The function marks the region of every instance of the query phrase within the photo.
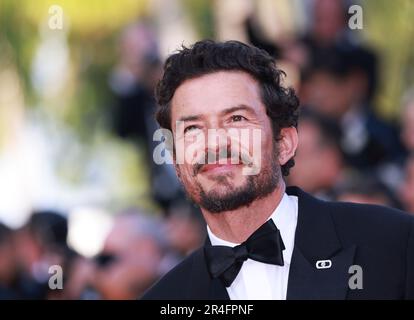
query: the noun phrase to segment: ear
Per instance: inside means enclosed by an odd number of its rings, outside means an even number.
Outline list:
[[[296,128],[294,127],[289,127],[287,128],[282,128],[281,131],[279,143],[279,153],[278,157],[280,166],[281,165],[283,165],[287,163],[289,159],[293,158],[295,154],[298,144],[298,133]]]

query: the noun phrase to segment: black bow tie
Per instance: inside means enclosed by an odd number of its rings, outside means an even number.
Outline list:
[[[206,245],[204,249],[208,268],[213,278],[220,278],[226,287],[230,286],[239,272],[245,260],[249,258],[264,263],[283,266],[284,264],[282,252],[285,248],[279,231],[272,219],[270,219],[258,229],[243,243],[234,247]]]

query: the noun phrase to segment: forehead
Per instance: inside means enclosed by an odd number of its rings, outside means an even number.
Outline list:
[[[246,105],[254,109],[257,114],[264,113],[265,109],[260,98],[260,91],[258,83],[254,78],[245,72],[237,71],[220,71],[192,79],[187,80],[178,87],[172,99],[171,107],[172,107],[171,113],[173,122],[181,116],[202,115],[214,115],[225,109],[239,105]]]

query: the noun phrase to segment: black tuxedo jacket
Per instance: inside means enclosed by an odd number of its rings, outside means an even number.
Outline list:
[[[293,255],[291,262],[288,282],[287,299],[414,299],[414,218],[404,212],[379,206],[324,201],[317,199],[295,187],[288,187],[286,193],[298,196],[298,217]],[[167,274],[144,295],[142,299],[158,299],[162,300],[179,299],[229,299],[226,289],[220,280],[211,278],[207,268],[203,248],[200,248]],[[359,265],[362,269],[362,289],[350,289],[349,280],[356,272],[349,268],[353,265]],[[333,265],[326,269],[316,269],[316,261],[330,259]]]

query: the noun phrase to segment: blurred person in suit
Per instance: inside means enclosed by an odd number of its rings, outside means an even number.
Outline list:
[[[372,107],[368,104],[369,90],[368,74],[364,68],[367,58],[365,53],[358,49],[330,48],[318,53],[304,72],[303,83],[301,89],[301,99],[303,103],[335,121],[341,132],[340,144],[346,160],[349,165],[361,170],[371,170],[387,162],[391,162],[400,156],[403,151],[396,128],[377,116]]]
[[[351,4],[346,0],[315,0],[305,4],[306,14],[309,21],[306,30],[295,39],[282,42],[283,48],[281,57],[297,65],[303,70],[307,68],[315,58],[325,51],[336,48],[352,51],[358,51],[364,59],[364,63],[360,65],[367,77],[364,81],[367,81],[367,95],[366,97],[369,103],[373,96],[377,83],[377,58],[375,52],[364,44],[359,37],[359,33],[352,30],[348,27],[348,10]]]
[[[54,265],[59,265],[65,271],[72,259],[76,254],[67,246],[67,238],[68,228],[67,219],[62,213],[49,210],[34,211],[24,226],[17,230],[16,235],[16,252],[18,264],[20,272],[19,279],[19,286],[22,298],[27,299],[41,299],[56,298],[63,293],[62,290],[51,290],[49,287],[49,280],[51,276],[49,272],[49,268]]]
[[[109,80],[110,87],[114,95],[116,101],[112,109],[112,123],[114,131],[119,137],[133,141],[139,149],[144,151],[146,163],[150,171],[150,187],[152,199],[166,212],[173,203],[184,198],[184,193],[175,175],[173,167],[167,164],[161,165],[155,165],[153,159],[153,150],[157,143],[153,141],[153,135],[158,126],[154,118],[156,103],[154,96],[155,86],[162,73],[162,65],[156,35],[149,23],[142,21],[130,25],[123,30],[119,42],[119,59]]]

